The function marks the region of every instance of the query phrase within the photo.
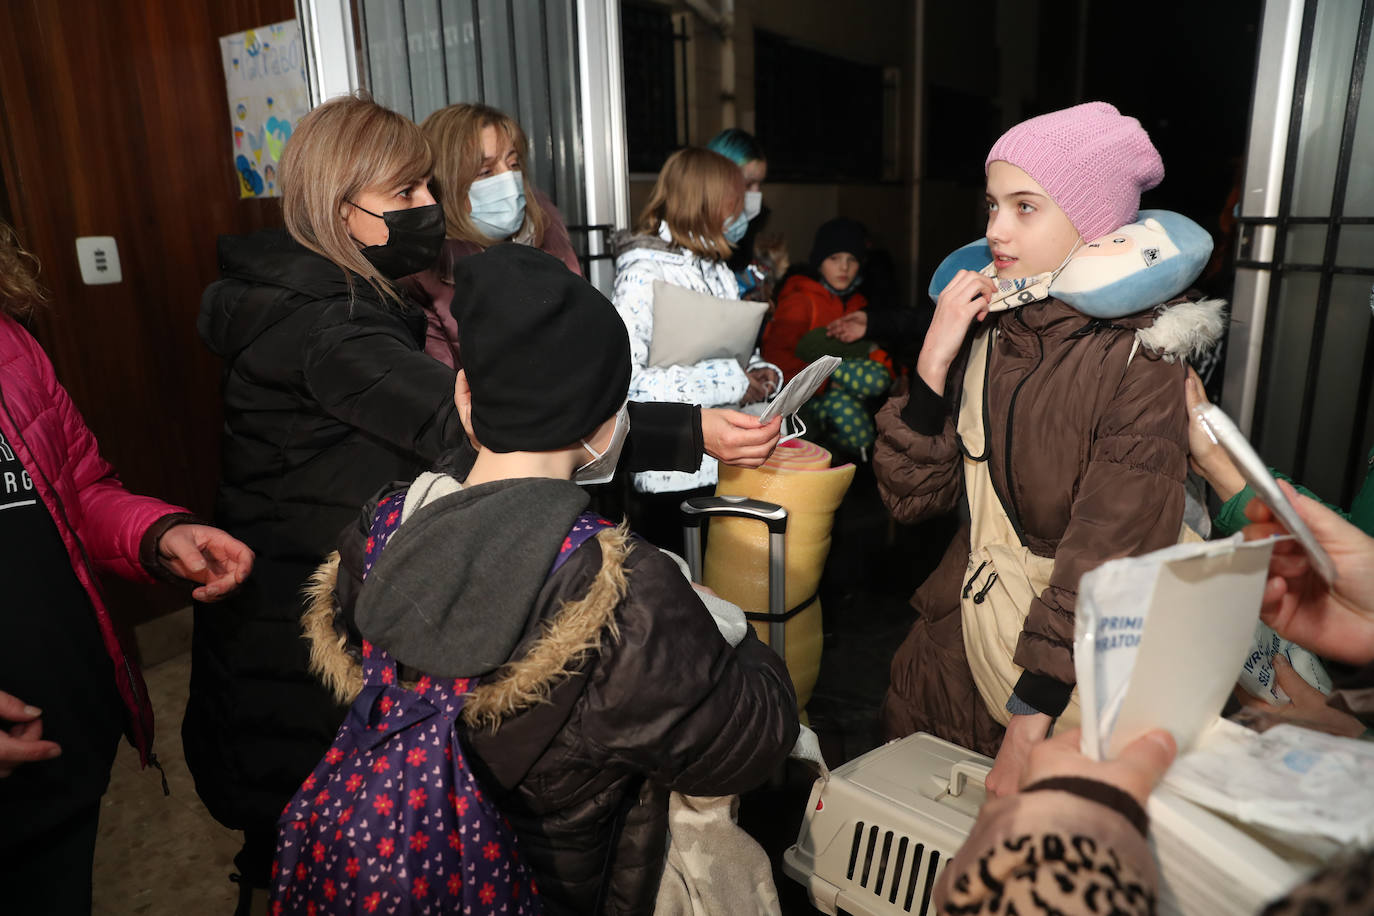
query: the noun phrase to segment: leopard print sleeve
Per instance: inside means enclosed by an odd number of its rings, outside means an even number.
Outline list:
[[[1282,899],[1272,902],[1262,911],[1261,916],[1349,916],[1374,913],[1374,849],[1364,849],[1347,855],[1298,886]]]
[[[971,914],[1009,914],[1094,913],[1139,916],[1155,913],[1158,872],[1142,832],[1121,812],[1075,793],[1046,790],[995,800],[985,805],[969,838],[942,875],[936,894],[938,912],[955,916]]]

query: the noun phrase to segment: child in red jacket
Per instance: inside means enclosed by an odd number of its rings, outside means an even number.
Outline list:
[[[858,290],[862,282],[862,267],[867,249],[866,232],[861,223],[844,218],[836,218],[825,223],[817,231],[808,262],[797,267],[783,282],[779,294],[777,307],[764,330],[762,340],[762,356],[781,368],[788,381],[809,362],[797,353],[797,346],[808,331],[824,327],[842,316],[865,308],[868,300]],[[880,362],[888,362],[886,354],[879,352],[873,357]]]
[[[765,359],[780,367],[788,380],[820,355],[833,354],[845,360],[830,380],[823,394],[806,405],[803,415],[813,440],[823,439],[827,445],[865,460],[875,438],[875,428],[863,401],[885,392],[891,382],[891,361],[887,354],[869,340],[842,341],[827,334],[826,327],[842,317],[866,308],[867,300],[859,290],[867,244],[865,228],[855,221],[838,217],[825,223],[817,231],[808,263],[800,266],[783,281],[775,313],[763,331],[761,351]]]

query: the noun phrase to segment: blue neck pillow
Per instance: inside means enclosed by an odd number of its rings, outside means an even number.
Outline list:
[[[1112,319],[1134,314],[1173,299],[1188,289],[1201,273],[1211,255],[1213,244],[1210,235],[1191,219],[1167,210],[1142,210],[1137,221],[1081,246],[1049,283],[1049,294],[1091,318]],[[961,247],[946,257],[935,271],[928,292],[933,302],[959,270],[990,272],[992,253],[985,239]]]

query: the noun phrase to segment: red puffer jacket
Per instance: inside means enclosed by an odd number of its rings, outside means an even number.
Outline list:
[[[140,560],[144,537],[166,529],[159,521],[174,515],[183,518],[187,511],[161,501],[128,493],[119,481],[112,466],[100,456],[96,440],[58,379],[45,353],[28,332],[10,318],[0,314],[0,430],[30,475],[66,546],[75,575],[89,596],[106,648],[114,664],[118,689],[129,712],[130,736],[147,766],[153,733],[153,715],[145,685],[136,665],[121,645],[101,593],[97,574],[110,573],[136,581],[153,582],[153,577]]]
[[[797,272],[788,277],[781,288],[776,309],[763,329],[761,351],[763,358],[781,368],[787,381],[807,366],[807,361],[797,355],[796,350],[803,336],[817,327],[823,327],[841,316],[866,308],[868,303],[864,295],[857,291],[844,299],[824,285],[818,274]],[[869,357],[892,369],[891,359],[885,351],[875,349]]]

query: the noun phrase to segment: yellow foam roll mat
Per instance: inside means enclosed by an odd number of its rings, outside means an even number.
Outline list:
[[[756,470],[721,465],[716,495],[743,496],[780,504],[788,510],[785,607],[789,609],[816,593],[830,546],[833,517],[856,471],[852,463],[831,469],[829,451],[805,440],[793,440],[778,447],[768,461]],[[748,519],[718,518],[710,522],[703,573],[704,583],[748,612],[768,612],[768,537],[766,525]],[[808,703],[817,679],[823,642],[821,605],[818,599],[786,623],[786,660],[802,709]],[[757,635],[766,643],[769,639],[767,622],[753,622]]]

